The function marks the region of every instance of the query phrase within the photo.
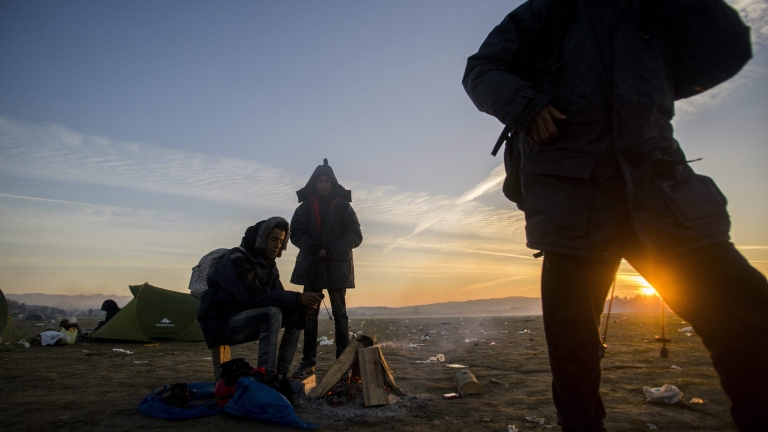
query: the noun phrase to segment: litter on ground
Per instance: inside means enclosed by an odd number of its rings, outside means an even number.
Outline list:
[[[133,352],[126,350],[118,348],[115,348],[111,351],[115,352],[129,354],[133,354]]]
[[[322,336],[321,338],[318,338],[318,345],[321,346],[328,346],[333,345],[334,341],[333,340],[329,340],[326,336]]]
[[[680,332],[692,332],[694,331],[693,327],[689,326],[687,327],[685,327],[678,330]]]
[[[703,399],[699,398],[692,398],[690,401],[691,404],[704,405],[705,403],[705,401]]]
[[[682,398],[683,394],[675,385],[665,384],[658,388],[643,387],[643,391],[647,398],[647,402],[671,404],[677,403]]]
[[[657,426],[651,423],[647,423],[646,425],[648,429],[649,430],[653,431],[657,430]]]
[[[451,368],[467,368],[470,366],[458,364],[447,364],[446,367]]]
[[[528,422],[535,423],[539,425],[544,425],[546,421],[544,418],[534,417],[525,417],[525,420]]]

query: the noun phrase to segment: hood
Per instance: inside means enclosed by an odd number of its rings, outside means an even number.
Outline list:
[[[286,235],[280,251],[276,257],[282,256],[282,251],[286,250],[290,237],[289,222],[284,218],[276,216],[261,221],[247,229],[241,242],[240,246],[244,248],[248,254],[254,255],[259,250],[263,250],[266,244],[267,238],[272,229],[277,227],[284,228]]]
[[[106,299],[102,304],[101,309],[102,310],[106,312],[110,312],[115,311],[120,309],[115,301],[110,299]]]
[[[316,185],[317,178],[322,175],[328,176],[333,184],[329,197],[334,198],[339,198],[347,202],[351,202],[351,192],[339,184],[333,171],[332,167],[328,164],[328,160],[324,158],[323,165],[317,166],[310,178],[304,187],[296,192],[298,198],[298,202],[301,203],[307,200],[309,196],[319,196]]]

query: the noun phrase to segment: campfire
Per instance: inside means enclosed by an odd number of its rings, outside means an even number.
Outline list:
[[[339,405],[353,400],[362,393],[365,407],[388,405],[388,394],[392,393],[398,395],[403,394],[395,383],[393,376],[379,347],[372,338],[365,336],[359,336],[350,341],[349,345],[324,376],[322,380],[309,392],[309,396],[317,399],[324,398],[333,406]]]

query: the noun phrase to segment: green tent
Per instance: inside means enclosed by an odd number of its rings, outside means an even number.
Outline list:
[[[96,331],[91,334],[91,338],[134,341],[145,342],[153,340],[166,340],[192,342],[204,341],[202,331],[197,321],[197,317],[200,301],[187,294],[167,290],[144,283],[143,285],[129,286],[134,298],[126,305],[110,320]]]
[[[0,289],[0,342],[5,343],[11,343],[18,342],[23,339],[26,339],[28,335],[24,332],[16,327],[9,315],[9,310],[7,300]]]

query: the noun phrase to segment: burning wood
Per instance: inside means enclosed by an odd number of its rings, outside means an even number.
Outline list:
[[[333,406],[352,401],[362,393],[365,406],[379,406],[388,404],[387,393],[403,394],[395,383],[393,376],[379,347],[375,345],[375,341],[367,336],[360,336],[353,339],[345,350],[332,366],[320,382],[312,391],[310,395],[315,398],[325,398]]]

